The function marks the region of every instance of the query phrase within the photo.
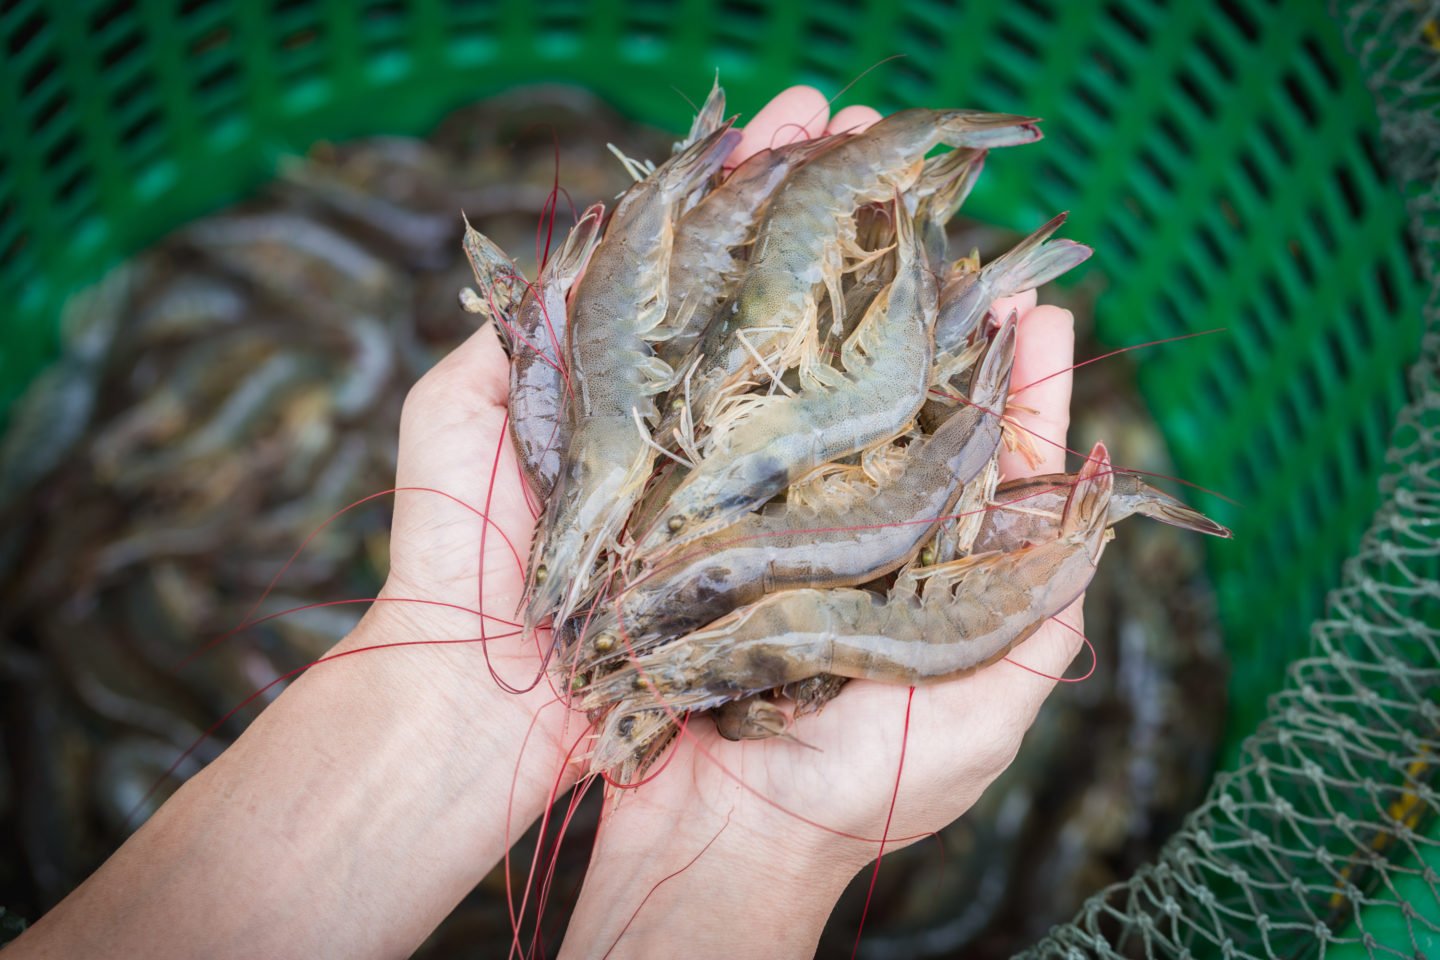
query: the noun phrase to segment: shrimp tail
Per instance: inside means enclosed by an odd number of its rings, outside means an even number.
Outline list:
[[[659,187],[663,198],[668,202],[674,202],[698,186],[720,169],[724,161],[739,141],[741,134],[731,128],[730,122],[723,125],[691,144],[665,164],[660,176]]]
[[[1127,474],[1120,474],[1117,486],[1134,486],[1134,491],[1124,491],[1133,502],[1134,511],[1163,523],[1211,536],[1227,539],[1234,537],[1232,531],[1175,498]]]
[[[597,203],[586,209],[568,235],[563,245],[552,261],[559,276],[570,278],[572,282],[582,269],[600,239],[605,213],[604,203]]]
[[[993,288],[996,297],[1012,295],[1025,290],[1034,289],[1057,278],[1087,260],[1093,253],[1093,249],[1086,245],[1067,239],[1050,240],[1051,236],[1064,224],[1068,214],[1062,212],[990,264],[994,273]]]
[[[719,82],[719,74],[717,69],[711,90],[706,99],[697,112],[686,138],[674,144],[673,153],[678,154],[721,128],[723,124],[726,105],[725,93]]]
[[[964,110],[946,112],[940,121],[940,141],[952,147],[968,147],[984,149],[1027,144],[1040,140],[1042,135],[1038,127],[1039,118]]]
[[[945,227],[958,211],[970,194],[984,166],[986,150],[957,149],[927,161],[914,191],[919,197],[915,210],[917,219],[924,224],[922,232],[926,258],[934,272],[941,272],[948,253],[948,242]]]
[[[1077,475],[1077,479],[1066,502],[1061,523],[1061,539],[1074,538],[1088,543],[1091,564],[1098,564],[1104,546],[1109,504],[1113,490],[1115,474],[1104,442],[1097,442]]]
[[[983,169],[987,152],[982,149],[957,149],[930,159],[925,162],[921,175],[912,192],[920,198],[916,212],[923,211],[942,224],[954,216],[972,191]]]
[[[989,345],[969,391],[972,401],[983,407],[988,407],[995,403],[1003,403],[1012,373],[1017,342],[1018,314],[1012,309]]]

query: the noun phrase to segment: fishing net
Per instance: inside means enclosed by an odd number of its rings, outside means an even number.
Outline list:
[[[1407,200],[1418,267],[1430,282],[1421,355],[1409,378],[1410,400],[1397,420],[1381,484],[1384,503],[1311,632],[1309,655],[1291,664],[1284,689],[1271,698],[1268,719],[1243,744],[1239,766],[1217,778],[1207,797],[1153,864],[1090,898],[1071,925],[1055,929],[1028,957],[1161,957],[1440,956],[1440,795],[1435,786],[1440,747],[1440,286],[1434,283],[1440,246],[1440,2],[1395,1],[1350,3],[1335,10],[1346,42],[1377,102],[1388,163]]]

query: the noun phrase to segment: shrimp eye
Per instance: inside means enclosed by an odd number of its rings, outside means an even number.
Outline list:
[[[619,722],[617,726],[618,733],[623,737],[628,738],[632,731],[635,719],[631,716],[625,716]]]
[[[594,646],[597,652],[604,653],[610,652],[614,647],[616,641],[614,635],[608,632],[602,632],[595,637]]]
[[[667,522],[667,527],[670,532],[675,533],[679,532],[685,525],[684,518],[678,515],[674,515],[669,518]]]
[[[538,566],[534,572],[534,579],[537,584],[543,584],[546,580],[548,576],[548,568],[543,564]]]
[[[570,686],[572,691],[578,692],[584,688],[587,684],[587,677],[583,674],[578,674],[571,678]]]

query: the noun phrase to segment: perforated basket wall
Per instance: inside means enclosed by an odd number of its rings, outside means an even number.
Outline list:
[[[1386,437],[1407,396],[1403,371],[1418,354],[1424,286],[1407,248],[1404,201],[1384,172],[1374,104],[1336,27],[1314,0],[1191,3],[1184,0],[1025,0],[1009,3],[868,0],[767,4],[746,0],[641,0],[589,3],[453,2],[179,2],[2,0],[0,25],[0,406],[8,402],[55,351],[58,308],[69,293],[177,224],[238,198],[269,176],[278,157],[322,138],[425,131],[453,107],[526,80],[564,80],[586,85],[638,115],[679,128],[690,108],[676,91],[703,92],[717,67],[737,109],[750,112],[783,85],[810,81],[831,92],[884,56],[906,54],[859,79],[846,98],[880,107],[959,104],[1043,115],[1047,141],[992,162],[972,203],[979,216],[1030,229],[1061,208],[1073,211],[1067,234],[1096,244],[1089,270],[1104,281],[1097,317],[1102,335],[1115,346],[1221,326],[1229,333],[1144,354],[1140,382],[1183,477],[1231,495],[1241,506],[1200,498],[1196,504],[1235,529],[1237,540],[1211,546],[1210,560],[1233,658],[1231,745],[1256,726],[1267,694],[1276,689],[1376,507]]]

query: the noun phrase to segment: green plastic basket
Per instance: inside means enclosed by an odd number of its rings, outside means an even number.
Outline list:
[[[1223,326],[1230,332],[1140,354],[1140,385],[1184,478],[1232,497],[1240,505],[1193,495],[1197,505],[1234,529],[1237,540],[1208,545],[1233,667],[1228,742],[1233,748],[1254,726],[1373,513],[1386,438],[1405,397],[1403,372],[1418,351],[1423,286],[1407,250],[1404,205],[1381,168],[1374,104],[1318,2],[1083,0],[967,3],[837,0],[769,5],[753,0],[611,0],[595,3],[276,0],[272,3],[6,0],[0,4],[0,216],[0,410],[56,352],[58,309],[69,294],[180,223],[242,197],[273,174],[277,160],[316,141],[379,133],[425,133],[450,109],[524,81],[568,81],[588,87],[639,117],[681,129],[691,109],[677,91],[703,94],[717,68],[735,109],[751,112],[782,86],[805,81],[832,93],[878,60],[904,54],[857,79],[845,99],[880,107],[961,105],[1042,115],[1046,141],[990,163],[967,212],[1026,230],[1068,208],[1067,235],[1096,245],[1086,273],[1103,281],[1097,320],[1101,337],[1116,346]]]

